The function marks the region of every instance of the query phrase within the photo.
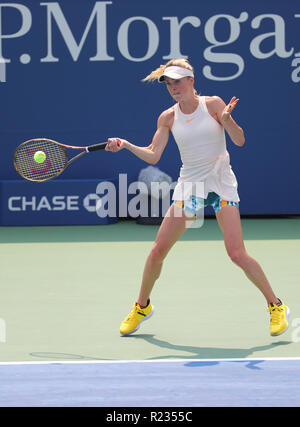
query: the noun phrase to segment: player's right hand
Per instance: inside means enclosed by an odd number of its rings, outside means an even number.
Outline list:
[[[117,152],[121,149],[125,147],[124,146],[127,141],[123,140],[125,139],[117,138],[108,138],[108,142],[105,148],[106,151]]]

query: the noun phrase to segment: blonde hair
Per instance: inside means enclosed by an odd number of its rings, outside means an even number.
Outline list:
[[[159,65],[161,66],[154,70],[141,81],[154,81],[158,79],[162,76],[166,68],[170,66],[177,66],[188,69],[194,72],[194,70],[192,66],[187,59],[179,58],[175,59],[173,59],[164,65]]]
[[[169,61],[164,65],[162,65],[154,70],[147,76],[143,79],[141,80],[144,82],[148,81],[149,82],[157,80],[162,76],[166,68],[172,66],[177,66],[191,70],[194,74],[194,69],[187,59],[180,58],[176,58]],[[195,94],[197,94],[197,92],[195,89]]]

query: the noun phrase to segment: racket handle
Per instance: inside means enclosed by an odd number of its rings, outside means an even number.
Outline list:
[[[105,148],[107,144],[107,142],[103,142],[105,143],[99,143],[86,147],[86,151],[89,152],[97,151],[100,150],[105,149]]]
[[[97,151],[100,150],[105,149],[105,148],[107,144],[107,142],[102,142],[104,143],[100,143],[88,146],[87,148],[86,146],[86,151],[89,152]],[[122,145],[121,144],[119,140],[118,142],[118,146]]]

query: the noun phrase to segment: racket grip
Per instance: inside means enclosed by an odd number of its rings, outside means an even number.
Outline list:
[[[89,152],[97,151],[100,150],[105,149],[105,148],[107,144],[107,142],[103,142],[105,143],[100,143],[96,144],[86,147],[86,151]],[[118,146],[122,145],[121,144],[119,140],[118,142]]]
[[[105,143],[99,143],[86,147],[86,151],[89,152],[97,151],[100,150],[105,149],[105,148],[107,144],[107,142],[103,142]]]

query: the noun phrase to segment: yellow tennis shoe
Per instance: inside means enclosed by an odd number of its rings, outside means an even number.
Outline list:
[[[121,335],[129,335],[137,331],[140,327],[141,322],[142,322],[147,319],[148,319],[153,315],[154,311],[154,307],[151,305],[150,300],[148,300],[148,304],[146,307],[142,308],[138,303],[134,303],[132,311],[129,314],[122,322],[120,327],[120,331]]]
[[[272,304],[274,303],[269,304],[268,310],[270,313],[270,332],[271,336],[276,336],[280,335],[288,329],[288,322],[290,311],[288,307],[281,301],[280,302],[280,299],[278,304]]]

